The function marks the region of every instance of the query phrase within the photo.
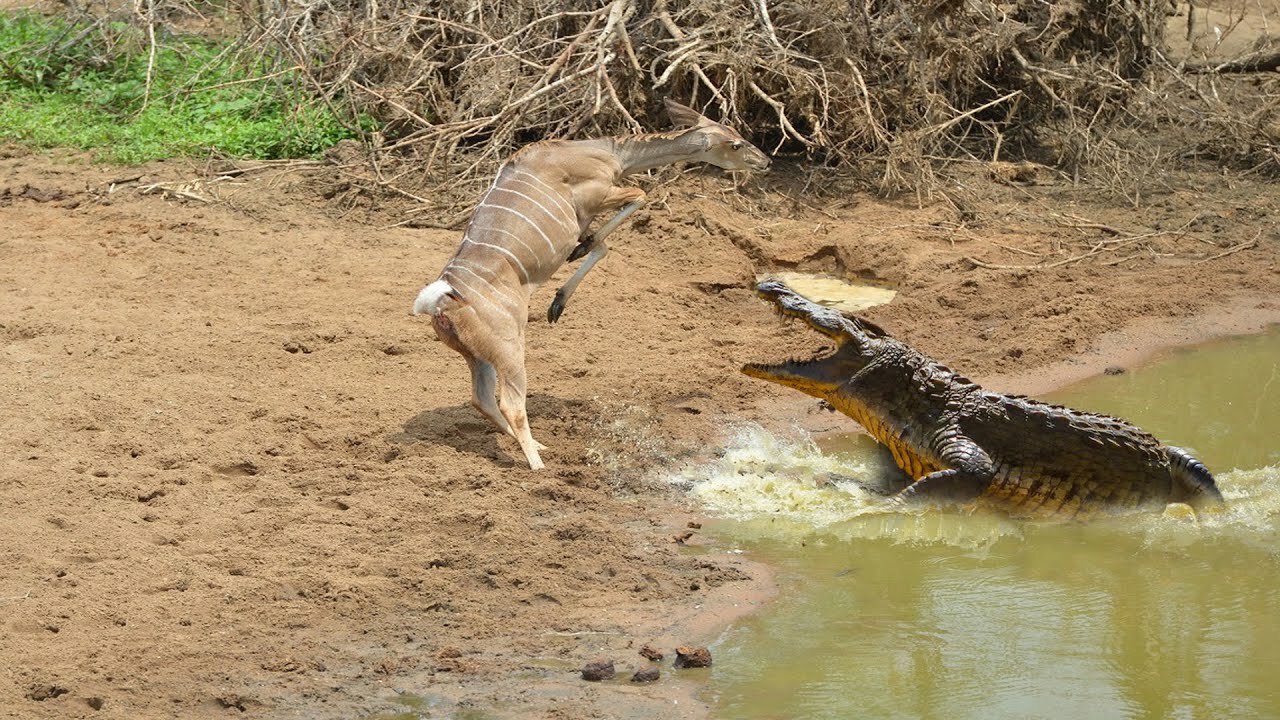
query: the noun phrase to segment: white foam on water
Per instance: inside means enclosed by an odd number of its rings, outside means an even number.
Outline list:
[[[1280,547],[1280,465],[1246,470],[1235,469],[1217,475],[1216,479],[1224,497],[1224,507],[1206,509],[1196,512],[1177,504],[1171,505],[1162,513],[1153,513],[1128,520],[1127,530],[1142,535],[1146,546],[1169,549],[1188,546],[1208,539],[1221,538],[1274,550]],[[1118,518],[1108,522],[1120,522]]]
[[[736,534],[843,540],[880,538],[913,543],[942,543],[967,547],[987,546],[1001,537],[1021,535],[1019,523],[987,513],[942,512],[937,510],[908,508],[888,503],[886,497],[862,489],[857,480],[872,481],[880,461],[869,450],[863,457],[847,450],[837,455],[824,453],[800,429],[789,435],[776,435],[756,424],[734,427],[719,459],[685,470],[669,479],[683,486],[714,515],[739,522]]]
[[[792,437],[777,436],[757,425],[741,425],[733,430],[720,457],[708,464],[687,469],[671,480],[690,485],[691,493],[716,515],[732,519],[782,518],[815,527],[822,527],[848,518],[873,506],[880,498],[859,488],[856,484],[827,479],[832,474],[855,476],[867,474],[866,465],[823,454],[812,441],[798,432]]]
[[[883,496],[865,490],[856,481],[875,478],[880,460],[869,450],[863,454],[846,446],[837,454],[824,452],[801,430],[777,435],[754,423],[734,426],[717,460],[686,469],[668,479],[683,486],[713,515],[739,522],[738,531],[756,535],[835,539],[889,539],[902,542],[940,543],[969,547],[987,546],[1003,537],[1022,537],[1029,521],[1013,520],[991,513],[910,508],[889,504]],[[1188,546],[1216,537],[1254,544],[1280,544],[1280,465],[1219,473],[1218,481],[1226,502],[1223,508],[1195,512],[1177,503],[1162,511],[1091,520],[1100,530],[1139,536],[1145,546],[1169,549]]]

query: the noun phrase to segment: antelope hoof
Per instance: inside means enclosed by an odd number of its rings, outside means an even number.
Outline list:
[[[548,322],[553,324],[557,322],[561,316],[565,308],[566,299],[562,288],[556,292],[556,295],[548,310],[547,315]]]
[[[595,235],[587,235],[580,239],[579,243],[571,252],[568,257],[566,262],[571,262],[579,259],[587,255],[595,243]]]

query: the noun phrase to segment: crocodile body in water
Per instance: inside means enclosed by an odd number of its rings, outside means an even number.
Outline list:
[[[893,454],[894,461],[914,481],[895,496],[902,500],[932,500],[989,507],[1020,517],[1084,518],[1102,512],[1123,512],[1180,501],[1197,508],[1223,502],[1210,472],[1186,450],[1164,445],[1150,434],[1122,420],[986,390],[888,334],[870,322],[806,300],[780,282],[762,282],[756,290],[785,317],[797,318],[837,342],[835,352],[809,361],[790,361],[775,365],[747,364],[742,372],[819,397],[860,424]]]

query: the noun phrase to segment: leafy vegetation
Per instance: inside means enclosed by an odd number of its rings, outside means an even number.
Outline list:
[[[215,151],[238,157],[258,159],[312,157],[342,139],[355,136],[325,105],[297,87],[292,71],[270,73],[262,63],[252,66],[230,60],[226,47],[196,36],[169,36],[157,43],[153,62],[147,44],[108,43],[114,29],[120,37],[125,27],[82,28],[58,18],[26,13],[0,14],[0,138],[36,144],[98,150],[101,158],[126,164],[179,155],[199,155]]]

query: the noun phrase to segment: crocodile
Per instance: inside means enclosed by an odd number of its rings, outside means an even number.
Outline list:
[[[816,396],[863,426],[889,453],[911,482],[892,497],[895,504],[918,502],[991,508],[1014,517],[1073,519],[1159,507],[1178,501],[1198,509],[1223,503],[1210,471],[1186,450],[1164,444],[1136,426],[1113,417],[989,391],[899,340],[868,320],[811,302],[776,280],[759,283],[756,290],[785,318],[796,318],[837,343],[809,360],[790,360],[780,364],[746,364],[743,373]]]

